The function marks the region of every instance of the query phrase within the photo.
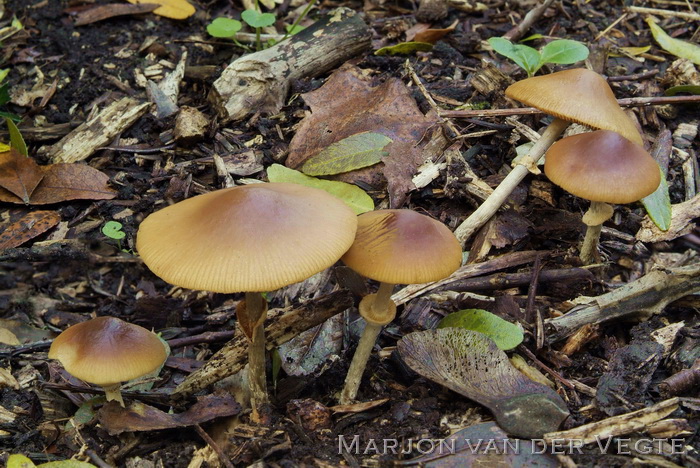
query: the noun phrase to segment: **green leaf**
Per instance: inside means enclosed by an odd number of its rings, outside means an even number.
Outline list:
[[[674,86],[666,90],[664,93],[667,96],[674,96],[679,93],[687,93],[695,95],[700,95],[700,85],[680,85],[678,86]]]
[[[262,13],[258,11],[249,9],[242,12],[241,17],[246,23],[252,27],[256,28],[260,28],[270,26],[276,21],[275,15],[271,13]]]
[[[542,63],[569,64],[584,60],[589,56],[589,49],[582,43],[577,41],[565,39],[559,39],[546,44],[540,51]]]
[[[464,309],[448,315],[439,322],[437,328],[462,328],[482,333],[492,339],[500,349],[505,350],[513,349],[521,343],[524,337],[522,329],[517,325],[509,322],[485,310],[479,309]]]
[[[10,72],[10,71],[9,67],[8,69],[0,69],[0,83],[2,83]]]
[[[541,34],[533,34],[529,36],[520,40],[519,42],[526,42],[534,40],[543,38],[544,36]]]
[[[15,122],[19,122],[21,119],[21,117],[15,114],[7,112],[0,111],[0,118],[4,118],[9,119]]]
[[[14,148],[21,154],[28,157],[28,151],[26,145],[22,136],[19,130],[15,124],[11,119],[6,117],[5,121],[8,127],[10,138],[10,146]]]
[[[11,99],[9,93],[8,85],[7,83],[0,85],[0,106],[7,104],[10,100]]]
[[[207,31],[211,36],[219,38],[230,38],[234,37],[236,33],[242,29],[242,23],[239,21],[234,19],[223,17],[218,17],[211,22],[207,27]]]
[[[645,19],[651,30],[653,36],[657,43],[666,51],[678,57],[687,59],[697,65],[700,65],[700,46],[685,41],[670,37],[663,29],[654,22],[653,18],[649,17]]]
[[[19,454],[10,455],[7,461],[7,468],[35,468],[36,466],[29,458],[23,455]]]
[[[108,221],[102,228],[102,233],[106,236],[112,239],[118,240],[123,239],[126,235],[122,230],[123,225],[116,221]]]
[[[421,42],[403,42],[405,43],[400,43],[393,46],[389,46],[381,48],[374,52],[374,55],[381,56],[389,55],[393,56],[395,55],[410,54],[416,52],[424,52],[431,51],[434,46],[433,44]]]
[[[666,177],[662,169],[659,167],[661,174],[661,181],[659,186],[656,191],[641,200],[650,218],[661,231],[666,231],[670,228],[671,224],[672,215],[670,197]]]
[[[532,47],[520,44],[514,44],[502,37],[493,37],[487,40],[492,48],[498,53],[512,60],[527,72],[529,76],[533,76],[540,67],[540,53]]]
[[[314,176],[338,174],[373,165],[381,161],[382,157],[387,155],[383,148],[394,140],[384,135],[372,132],[363,132],[350,136],[330,145],[320,152],[307,160],[300,169],[305,174]]]
[[[274,164],[267,168],[268,178],[270,182],[283,182],[294,183],[324,190],[333,195],[341,199],[354,210],[357,215],[374,209],[374,203],[370,196],[358,187],[353,185],[342,182],[318,179],[278,164]]]

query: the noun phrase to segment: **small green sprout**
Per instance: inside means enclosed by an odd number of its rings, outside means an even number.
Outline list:
[[[582,43],[574,40],[562,39],[555,40],[542,47],[539,51],[531,47],[521,44],[514,44],[507,39],[500,37],[493,37],[487,40],[492,48],[498,53],[510,59],[527,72],[528,77],[532,77],[542,66],[549,63],[560,64],[571,64],[586,59],[589,54],[588,48]]]
[[[261,28],[269,26],[275,23],[276,19],[275,15],[272,13],[262,13],[259,11],[253,9],[249,9],[242,12],[241,17],[249,26],[255,28],[256,34],[257,51],[262,49],[260,35]]]
[[[117,241],[117,245],[120,250],[123,250],[121,246],[121,239],[125,238],[126,234],[122,231],[123,225],[117,221],[112,220],[105,223],[101,230],[103,234],[109,238]]]

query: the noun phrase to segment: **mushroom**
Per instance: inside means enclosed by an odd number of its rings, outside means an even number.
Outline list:
[[[249,379],[254,419],[258,419],[257,406],[268,401],[265,378],[265,341],[263,325],[268,307],[261,293],[301,281],[331,266],[352,245],[357,225],[357,216],[343,201],[322,190],[289,183],[260,183],[219,190],[188,199],[151,214],[141,223],[137,236],[137,249],[146,265],[159,277],[180,287],[223,293],[245,292],[245,301],[236,309],[239,324],[249,340]]]
[[[617,133],[609,130],[601,130],[565,138],[552,145],[546,154],[544,172],[550,180],[574,195],[591,201],[590,208],[583,217],[584,223],[588,226],[580,254],[581,260],[586,264],[594,263],[597,252],[597,245],[603,223],[614,214],[611,204],[622,204],[634,202],[654,192],[660,184],[660,170],[658,164],[643,148]]]
[[[435,281],[447,277],[460,266],[462,255],[461,246],[450,230],[443,224],[427,216],[403,209],[399,210],[380,210],[364,213],[358,217],[358,228],[354,243],[341,259],[344,263],[363,276],[380,282],[378,292],[363,297],[358,310],[367,323],[352,360],[340,398],[340,404],[347,404],[355,399],[363,373],[373,346],[383,326],[391,322],[396,315],[396,304],[390,299],[395,284],[411,284]]]
[[[167,356],[165,345],[158,336],[144,328],[113,317],[100,317],[70,326],[54,339],[47,357],[59,360],[67,372],[83,381],[100,386],[105,390],[107,401],[115,400],[124,406],[119,383],[138,378],[156,370],[163,364]]]
[[[482,205],[467,218],[454,232],[462,244],[497,211],[514,189],[530,171],[538,174],[537,163],[546,151],[561,134],[572,121],[595,128],[616,131],[637,145],[642,145],[643,141],[635,125],[619,106],[612,91],[604,78],[596,73],[586,69],[571,69],[550,74],[528,78],[515,83],[506,89],[506,96],[537,108],[555,117],[538,140]]]

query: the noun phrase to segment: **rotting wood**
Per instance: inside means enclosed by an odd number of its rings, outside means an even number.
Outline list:
[[[700,264],[694,264],[685,267],[655,270],[640,278],[608,293],[595,297],[585,298],[585,303],[577,305],[565,315],[546,321],[547,334],[546,339],[549,344],[568,337],[581,327],[590,324],[597,324],[614,320],[646,319],[652,315],[661,312],[669,303],[700,290]]]
[[[241,57],[232,62],[214,83],[208,98],[224,121],[239,120],[252,112],[276,112],[283,106],[291,81],[298,79],[317,76],[346,61],[370,47],[371,31],[361,18],[352,10],[345,8],[338,8],[306,29],[268,49]]]
[[[54,163],[72,163],[85,160],[99,148],[107,145],[113,141],[115,137],[128,128],[149,109],[150,103],[141,102],[130,97],[125,97],[106,107],[94,117],[83,123],[58,142],[46,150],[46,156]]]
[[[415,15],[416,19],[421,22],[429,23],[443,19],[448,15],[448,5],[447,0],[421,0],[419,6],[418,10]]]
[[[283,309],[273,309],[268,312],[265,329],[267,349],[271,349],[288,341],[302,332],[322,323],[329,318],[343,311],[352,306],[353,300],[351,293],[345,289],[329,294],[290,311]],[[237,327],[234,333],[234,337],[201,368],[188,376],[173,392],[172,398],[183,398],[243,369],[246,363],[248,342],[243,332]]]

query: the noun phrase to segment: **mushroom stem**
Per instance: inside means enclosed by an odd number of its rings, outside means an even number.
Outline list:
[[[105,392],[106,401],[117,401],[122,407],[126,407],[125,406],[121,393],[121,383],[117,383],[109,386],[104,386],[102,387]]]
[[[495,214],[515,188],[525,177],[531,171],[535,172],[539,161],[546,151],[563,132],[570,123],[562,119],[555,118],[530,150],[527,155],[522,158],[482,205],[477,208],[453,233],[462,245]]]
[[[382,282],[377,293],[366,296],[362,299],[359,307],[360,313],[367,322],[357,347],[348,371],[340,398],[340,404],[349,404],[355,400],[364,371],[376,340],[384,325],[390,323],[396,315],[396,304],[390,299],[394,284]]]
[[[246,311],[249,322],[253,327],[248,350],[249,360],[249,368],[248,372],[249,386],[251,394],[251,406],[253,410],[253,419],[257,419],[257,410],[260,404],[268,402],[265,373],[265,359],[266,349],[265,345],[264,322],[263,314],[266,314],[265,302],[261,293],[257,292],[246,292],[245,296],[246,306]]]
[[[583,222],[588,226],[580,252],[580,259],[586,265],[594,263],[598,255],[597,248],[603,223],[612,217],[613,211],[612,206],[606,203],[593,201],[583,218]]]

